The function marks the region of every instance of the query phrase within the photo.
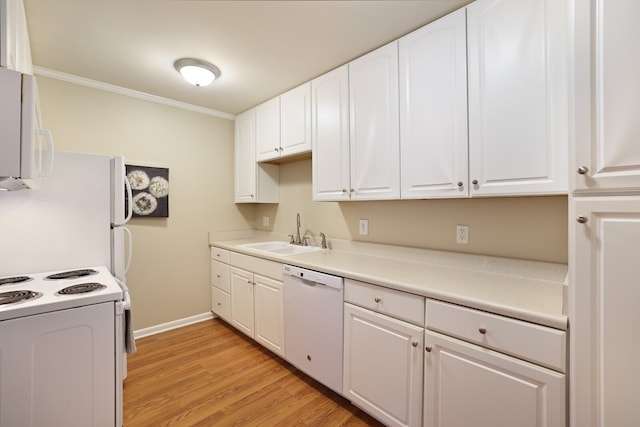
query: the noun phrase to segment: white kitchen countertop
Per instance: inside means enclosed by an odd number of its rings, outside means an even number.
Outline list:
[[[330,242],[330,250],[286,256],[243,248],[243,244],[274,240],[285,240],[280,236],[269,233],[250,231],[246,232],[210,232],[209,245],[262,258],[319,271],[486,311],[563,330],[567,330],[567,315],[565,310],[567,265],[541,262],[400,247],[396,246],[334,240]]]

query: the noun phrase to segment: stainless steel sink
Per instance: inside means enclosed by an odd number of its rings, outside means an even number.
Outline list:
[[[282,255],[292,255],[312,252],[323,251],[322,247],[296,245],[280,241],[270,241],[266,242],[262,242],[239,245],[237,246],[246,249]]]

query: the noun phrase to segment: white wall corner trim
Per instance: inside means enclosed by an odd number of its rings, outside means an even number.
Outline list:
[[[207,312],[198,315],[176,320],[161,324],[137,330],[134,331],[134,336],[136,339],[157,334],[193,324],[212,319],[216,316],[211,312]]]
[[[105,83],[77,76],[38,66],[34,66],[34,73],[39,75],[64,81],[96,89],[114,93],[139,99],[199,113],[229,120],[235,120],[235,115],[214,110],[166,98]]]

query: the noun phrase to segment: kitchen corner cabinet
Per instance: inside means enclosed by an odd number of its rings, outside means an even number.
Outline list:
[[[401,175],[401,199],[424,198],[468,197],[467,73],[466,52],[466,15],[464,7],[399,39],[400,129]]]
[[[474,425],[504,427],[566,427],[566,332],[433,300],[427,299],[426,311],[424,390],[424,427],[462,427]]]
[[[640,122],[637,115],[640,110],[640,51],[636,49],[624,49],[623,46],[636,45],[640,39],[640,28],[635,19],[640,13],[640,2],[634,1],[575,0],[575,7],[575,71],[575,156],[571,172],[575,191],[583,193],[593,192],[640,191]]]
[[[405,320],[422,323],[424,319],[424,298],[356,281],[345,279],[343,393],[346,398],[388,426],[421,426],[422,421],[423,355],[423,327],[410,323]]]
[[[283,286],[282,281],[256,272],[262,272],[281,277],[282,264],[231,252],[230,257],[230,295],[231,299],[230,316],[230,324],[235,327],[278,355],[284,358],[284,309]],[[240,265],[245,268],[236,267],[232,265]],[[250,267],[252,271],[244,269]]]
[[[256,162],[278,161],[283,158],[311,151],[311,83],[307,82],[281,95],[255,107],[256,115]]]
[[[351,200],[399,199],[400,195],[399,101],[398,96],[398,46],[396,40],[349,63],[350,152]]]
[[[569,88],[569,0],[476,0],[467,7],[469,135],[469,173],[471,196],[566,194],[568,190]]]
[[[0,0],[0,66],[27,74],[33,74],[33,68],[27,24],[25,11],[23,0]]]
[[[623,426],[635,424],[638,417],[638,396],[640,348],[637,329],[640,324],[640,313],[638,309],[640,268],[638,257],[640,250],[640,196],[574,197],[571,210],[570,241],[570,325],[571,329],[570,390],[570,417],[572,427]]]
[[[235,120],[235,203],[279,203],[279,166],[272,164],[258,164],[255,157],[256,131],[256,109],[252,109],[238,115]]]
[[[350,196],[349,117],[349,80],[348,65],[344,65],[311,81],[312,98],[312,173],[313,201],[338,201],[349,200]]]
[[[276,97],[255,107],[255,158],[257,162],[267,161],[280,158],[281,154],[280,139],[280,98]]]

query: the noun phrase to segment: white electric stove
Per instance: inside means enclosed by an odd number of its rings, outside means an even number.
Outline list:
[[[98,266],[71,270],[0,277],[0,394],[0,426],[44,425],[119,427],[122,423],[122,390],[124,342],[124,313],[128,299],[126,289],[122,288],[106,267]]]

